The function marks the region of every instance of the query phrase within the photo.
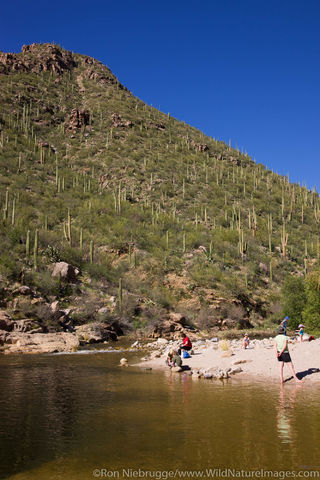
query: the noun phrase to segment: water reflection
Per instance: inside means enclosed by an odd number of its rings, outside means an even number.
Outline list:
[[[0,418],[1,454],[0,477],[18,480],[44,479],[49,480],[80,480],[92,477],[92,469],[107,466],[111,469],[128,468],[196,470],[206,468],[272,468],[293,469],[300,464],[316,464],[320,453],[320,415],[318,407],[320,396],[316,389],[286,386],[279,391],[278,385],[196,380],[186,374],[177,374],[170,372],[144,372],[133,368],[123,369],[117,367],[121,355],[99,354],[95,355],[18,357],[0,357],[0,374],[3,387],[0,391],[0,406],[2,414]]]
[[[298,391],[302,389],[302,385],[296,385],[291,389],[285,389],[283,385],[280,386],[278,409],[277,420],[278,433],[280,440],[284,443],[288,443],[292,442],[293,438],[293,433],[292,420],[294,417],[294,410],[297,394]]]

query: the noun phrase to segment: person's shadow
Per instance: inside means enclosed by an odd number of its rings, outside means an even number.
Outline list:
[[[301,380],[305,377],[313,374],[318,373],[320,372],[320,369],[318,368],[309,368],[309,369],[299,372],[296,373],[297,376],[299,380]],[[289,381],[293,379],[293,376],[292,376],[288,378],[284,381],[284,383]]]

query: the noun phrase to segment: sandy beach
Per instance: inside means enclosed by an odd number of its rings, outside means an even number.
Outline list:
[[[255,340],[251,341],[250,345],[246,350],[242,346],[242,341],[238,340],[229,341],[229,347],[227,351],[221,349],[219,342],[210,340],[196,341],[193,345],[193,353],[189,359],[183,359],[183,366],[189,366],[194,375],[200,375],[210,379],[210,374],[217,375],[217,372],[229,372],[230,377],[239,379],[247,377],[258,380],[279,381],[278,364],[273,345],[275,340],[271,339]],[[320,339],[309,342],[289,342],[289,348],[293,364],[298,378],[303,379],[306,384],[320,382]],[[158,341],[150,343],[147,346],[150,351],[138,365],[143,368],[162,369],[168,369],[165,363],[169,350],[177,346],[177,342],[158,339]],[[284,383],[295,383],[289,368],[285,363],[284,368]]]

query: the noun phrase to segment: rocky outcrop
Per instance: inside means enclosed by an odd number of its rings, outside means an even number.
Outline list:
[[[0,310],[0,330],[7,332],[8,332],[12,331],[14,327],[14,323],[12,319],[9,314],[5,311],[4,310]]]
[[[35,333],[36,334],[27,333],[13,332],[6,336],[5,340],[4,353],[43,353],[66,352],[71,352],[77,350],[79,343],[78,337],[70,333],[55,333],[49,334]]]
[[[210,149],[209,148],[207,144],[198,143],[191,139],[190,144],[196,151],[202,152],[206,152]]]
[[[82,57],[82,65],[85,69],[83,75],[85,79],[89,80],[93,80],[97,83],[101,85],[117,85],[119,89],[128,90],[121,84],[120,84],[116,77],[112,73],[107,66],[103,65],[102,63],[95,59],[91,57]]]
[[[111,323],[95,322],[91,322],[93,323],[83,325],[81,326],[75,327],[77,337],[78,337],[81,344],[85,344],[100,343],[111,340],[116,341],[119,335],[123,335],[123,332],[120,326],[115,322]]]
[[[190,332],[191,329],[194,336],[198,332],[195,328],[188,326],[186,318],[182,314],[178,313],[171,312],[168,317],[164,319],[154,327],[151,334],[151,338],[160,338],[168,339],[172,340],[181,339],[181,334]]]
[[[111,116],[112,122],[112,126],[113,128],[122,127],[127,127],[131,128],[134,125],[132,121],[128,120],[123,120],[121,116],[122,115],[116,114],[118,113],[113,113]]]
[[[54,266],[53,273],[52,271],[52,276],[57,277],[61,276],[59,277],[63,280],[69,283],[77,283],[78,279],[77,278],[79,274],[79,269],[65,262],[56,262]]]
[[[32,44],[22,46],[22,53],[15,54],[13,53],[0,53],[0,73],[9,74],[19,72],[30,72],[37,73],[49,71],[58,75],[62,75],[65,71],[69,71],[77,66],[77,64],[71,52],[64,50],[53,44]]]
[[[23,285],[13,290],[12,295],[19,295],[30,296],[34,297],[35,295],[35,293],[29,286]]]
[[[66,121],[65,128],[68,131],[74,131],[90,124],[90,113],[86,110],[80,110],[76,108],[74,108],[71,112],[69,117]]]
[[[162,123],[155,123],[150,121],[147,125],[148,128],[154,128],[158,130],[162,130],[162,131],[166,129],[165,125]]]

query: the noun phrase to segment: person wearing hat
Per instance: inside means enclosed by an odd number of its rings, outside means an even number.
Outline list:
[[[302,342],[303,342],[304,328],[305,328],[303,324],[299,324],[298,326],[298,330],[296,330],[296,332],[299,336],[299,341]]]
[[[298,383],[303,383],[303,381],[298,379],[294,370],[291,358],[288,347],[288,339],[282,326],[280,326],[278,330],[278,334],[275,338],[275,350],[279,365],[280,382],[283,384],[283,371],[284,363],[287,363],[291,370],[293,376],[297,384]]]
[[[286,335],[287,333],[287,322],[289,319],[289,317],[287,316],[282,320],[281,325],[284,329],[285,333],[283,334]]]

